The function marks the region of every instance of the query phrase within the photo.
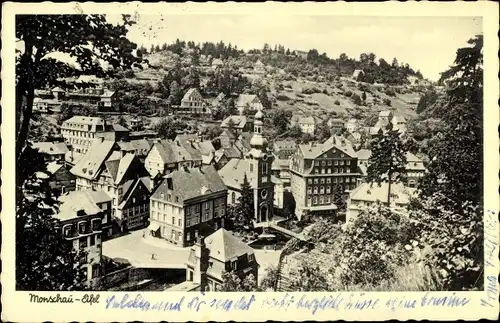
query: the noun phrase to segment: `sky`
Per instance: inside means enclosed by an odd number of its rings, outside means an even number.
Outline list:
[[[152,44],[171,43],[177,39],[188,41],[203,42],[208,41],[217,42],[221,40],[236,45],[241,49],[262,48],[264,43],[279,44],[291,49],[304,50],[315,48],[321,53],[326,52],[329,57],[335,58],[344,52],[350,57],[359,58],[360,53],[371,52],[391,63],[394,56],[401,62],[408,63],[414,70],[420,70],[424,77],[435,81],[444,70],[453,63],[457,49],[466,45],[466,41],[482,31],[482,18],[466,17],[416,17],[322,16],[285,14],[275,15],[271,13],[255,15],[239,14],[200,14],[140,15],[136,17],[138,23],[129,30],[128,39],[149,49]],[[109,16],[108,21],[113,22],[117,17]]]

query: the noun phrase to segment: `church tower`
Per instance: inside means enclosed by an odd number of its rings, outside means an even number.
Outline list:
[[[254,126],[254,133],[250,142],[251,150],[246,154],[245,158],[250,164],[250,170],[255,176],[256,180],[253,194],[254,200],[254,218],[256,222],[264,222],[271,219],[273,213],[274,191],[274,185],[271,180],[271,168],[274,157],[267,149],[268,141],[262,134],[263,126],[263,114],[260,108],[257,112],[255,115]]]

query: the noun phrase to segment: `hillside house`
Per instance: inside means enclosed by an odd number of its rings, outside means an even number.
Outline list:
[[[194,88],[190,88],[185,94],[182,99],[180,105],[174,110],[180,113],[191,114],[196,114],[201,115],[210,114],[211,112],[208,106],[205,102],[198,89]]]
[[[388,191],[388,183],[381,183],[380,187],[377,183],[363,183],[358,187],[352,191],[347,201],[346,223],[354,219],[366,208],[374,205],[379,202],[383,204],[387,205]],[[391,203],[390,208],[399,211],[403,210],[409,203],[411,198],[416,196],[416,189],[406,187],[401,183],[395,183],[391,185]]]
[[[240,115],[243,115],[244,110],[247,109],[249,113],[255,113],[258,109],[263,110],[263,106],[260,101],[260,100],[257,95],[251,94],[240,94],[238,98],[235,103],[235,106],[238,110]]]
[[[361,82],[363,81],[365,76],[365,72],[362,70],[358,69],[353,72],[352,79],[356,81]]]
[[[315,121],[313,117],[300,117],[297,122],[302,132],[303,133],[307,133],[313,135],[315,131]]]
[[[345,127],[347,131],[352,133],[356,132],[359,128],[359,120],[352,118],[346,122]]]
[[[426,169],[422,160],[413,154],[407,151],[406,156],[407,161],[405,166],[406,172],[406,180],[404,184],[411,188],[417,187],[420,179],[425,175]],[[370,150],[366,149],[362,149],[357,152],[359,166],[362,172],[363,176],[367,176],[367,170],[370,163],[369,160],[372,154]]]
[[[344,128],[344,122],[342,119],[338,118],[332,118],[328,120],[327,125],[329,126],[331,134],[335,135],[336,134],[341,134]]]
[[[254,71],[258,74],[265,74],[266,72],[265,65],[259,60],[255,63],[254,67]]]
[[[217,69],[222,67],[224,64],[222,60],[218,58],[215,59],[214,58],[211,65],[213,69]]]
[[[222,129],[230,129],[237,135],[241,134],[243,132],[251,132],[253,129],[253,121],[249,118],[243,115],[235,115],[233,116],[229,116],[225,119],[222,121],[221,126]]]

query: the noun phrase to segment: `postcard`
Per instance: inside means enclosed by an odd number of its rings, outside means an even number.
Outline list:
[[[2,320],[19,322],[124,321],[237,321],[417,320],[498,319],[499,303],[498,97],[498,2],[266,3],[6,3],[2,5],[2,238]]]

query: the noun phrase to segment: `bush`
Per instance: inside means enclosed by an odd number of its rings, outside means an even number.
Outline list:
[[[362,101],[359,95],[355,94],[353,94],[351,98],[351,99],[355,104],[359,106],[360,105],[362,104]]]
[[[322,94],[329,95],[329,93],[327,89],[325,88],[322,92],[324,93]]]
[[[384,104],[388,106],[391,106],[392,103],[390,99],[386,98],[384,98],[383,101]]]
[[[352,92],[351,90],[348,90],[344,92],[344,95],[348,97],[351,97],[353,93]]]
[[[334,103],[336,105],[340,105],[340,102],[337,100],[335,100]]]
[[[386,95],[393,97],[397,96],[396,95],[396,94],[393,88],[389,87],[388,86],[385,90]]]
[[[290,101],[291,99],[291,98],[285,95],[281,94],[280,94],[276,96],[276,99],[280,101]]]

